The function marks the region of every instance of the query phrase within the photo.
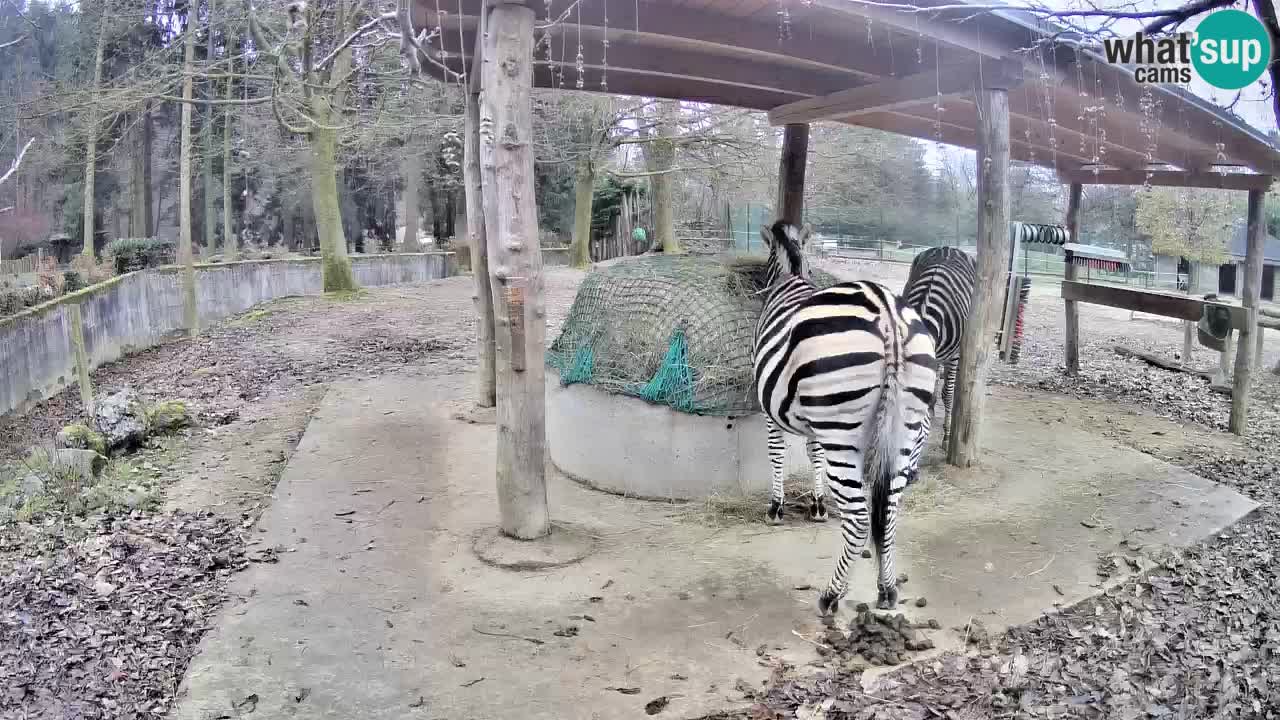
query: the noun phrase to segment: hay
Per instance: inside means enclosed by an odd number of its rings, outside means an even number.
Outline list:
[[[736,416],[756,412],[751,361],[755,325],[760,312],[766,267],[764,258],[745,256],[652,255],[616,262],[593,269],[582,283],[561,332],[547,354],[547,365],[558,372],[563,384],[588,383],[613,393],[629,395],[692,413]],[[820,288],[834,285],[835,277],[815,269],[811,277]]]

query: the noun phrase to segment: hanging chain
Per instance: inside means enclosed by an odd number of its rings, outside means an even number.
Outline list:
[[[609,22],[607,4],[607,0],[603,0],[603,29],[602,52],[602,71],[600,89],[603,92],[608,92],[607,72],[608,72],[608,51],[610,43],[609,34]]]
[[[585,66],[583,50],[582,37],[581,6],[580,4],[576,7],[577,27],[577,42],[576,69],[577,73],[576,88],[580,90],[585,88],[585,81],[584,76]]]

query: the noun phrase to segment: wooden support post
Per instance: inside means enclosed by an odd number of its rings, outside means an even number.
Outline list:
[[[84,335],[84,327],[82,309],[79,303],[68,305],[68,315],[70,323],[70,337],[76,365],[77,377],[82,405],[86,413],[92,413],[93,407],[93,397],[90,376],[90,367]]]
[[[1257,325],[1263,269],[1264,247],[1266,232],[1264,213],[1265,189],[1250,190],[1248,196],[1247,227],[1248,236],[1243,287],[1241,297],[1246,313],[1246,320],[1239,329],[1239,343],[1235,360],[1231,410],[1229,418],[1229,429],[1234,434],[1243,435],[1247,427],[1248,398],[1256,348],[1255,333],[1261,332]]]
[[[1009,114],[1008,89],[982,87],[977,90],[977,175],[978,222],[977,231],[977,275],[974,295],[963,333],[953,409],[952,430],[947,451],[947,462],[962,467],[971,466],[977,459],[987,374],[991,363],[993,325],[998,322],[1003,274],[1007,271],[1009,246],[1007,237],[1009,212],[1008,171],[1010,159]]]
[[[545,476],[545,423],[544,348],[545,328],[541,253],[538,240],[531,124],[532,67],[535,11],[527,6],[503,2],[492,5],[484,22],[479,130],[481,180],[496,332],[496,470],[501,532],[511,537],[530,540],[550,533]]]
[[[776,212],[777,218],[797,226],[803,222],[804,189],[809,131],[809,124],[799,123],[785,125],[780,161]]]
[[[1227,337],[1224,340],[1224,347],[1223,351],[1219,353],[1219,364],[1218,369],[1214,374],[1211,384],[1225,386],[1230,382],[1233,362],[1232,342],[1232,331],[1228,331]],[[1189,367],[1184,357],[1182,364]]]
[[[1065,371],[1068,376],[1076,376],[1079,372],[1079,323],[1078,306],[1075,300],[1066,300],[1064,304],[1065,308]],[[1079,217],[1081,207],[1083,186],[1079,183],[1072,183],[1069,187],[1068,203],[1064,222],[1071,242],[1077,242]],[[1068,261],[1064,266],[1064,279],[1070,281],[1077,280],[1077,267]]]
[[[479,85],[469,83],[466,94],[464,158],[464,182],[466,225],[474,287],[473,294],[477,319],[477,356],[475,402],[478,407],[487,408],[496,406],[494,318],[493,294],[491,289],[483,198],[481,186],[480,155],[480,108]],[[473,60],[471,72],[475,74],[481,71],[480,63]]]
[[[1259,369],[1264,366],[1264,362],[1263,358],[1264,352],[1264,345],[1265,329],[1259,323],[1256,334],[1256,341],[1254,362],[1253,367]]]

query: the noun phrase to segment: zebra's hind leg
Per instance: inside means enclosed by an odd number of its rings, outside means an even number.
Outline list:
[[[950,436],[951,426],[951,412],[956,381],[956,374],[958,366],[958,357],[951,360],[946,366],[944,371],[943,392],[944,415],[943,420],[943,445],[945,449]]]
[[[782,431],[774,421],[766,415],[765,420],[767,435],[768,454],[772,472],[771,495],[770,502],[766,516],[767,522],[772,525],[780,525],[784,519],[784,475],[785,441]]]
[[[866,543],[869,527],[868,507],[864,490],[862,469],[863,453],[853,445],[824,443],[822,447],[828,472],[829,486],[841,518],[842,551],[828,586],[819,596],[818,607],[821,616],[834,615],[838,610],[839,601],[847,591],[847,572]]]
[[[828,518],[826,503],[826,490],[825,479],[827,470],[821,445],[815,439],[809,438],[806,443],[806,450],[811,463],[814,476],[814,488],[810,503],[808,519],[814,522],[825,522]]]

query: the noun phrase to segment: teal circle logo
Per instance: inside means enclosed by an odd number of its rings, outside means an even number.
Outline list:
[[[1243,88],[1258,80],[1264,72],[1271,59],[1273,50],[1267,31],[1261,22],[1251,14],[1239,10],[1227,9],[1210,13],[1199,24],[1193,44],[1192,61],[1197,73],[1210,85],[1225,90],[1235,90]]]

